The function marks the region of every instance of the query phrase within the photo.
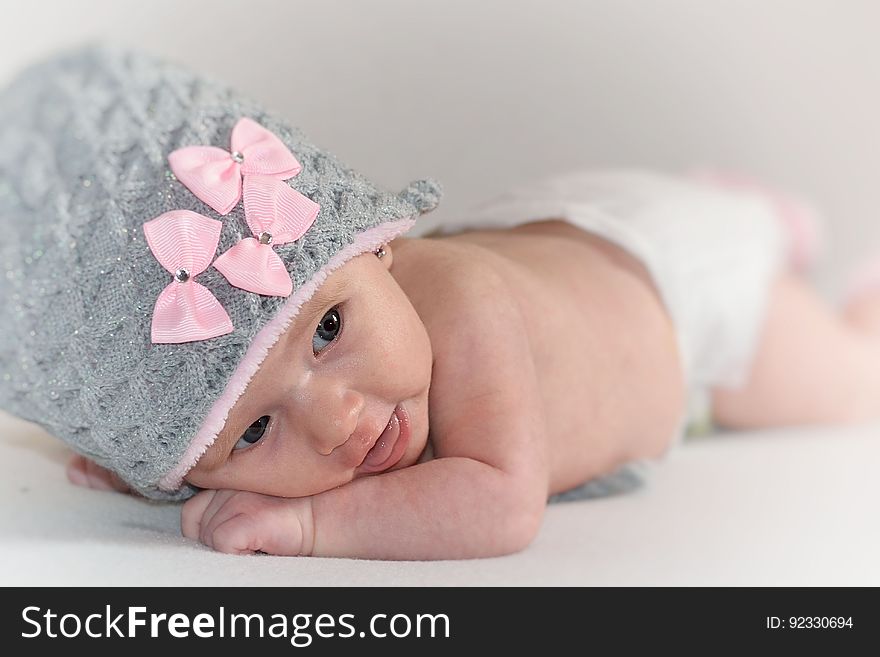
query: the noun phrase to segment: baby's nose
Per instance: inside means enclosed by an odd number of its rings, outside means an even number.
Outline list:
[[[344,444],[355,431],[364,405],[364,397],[357,393],[352,391],[347,391],[343,394],[334,397],[310,412],[314,414],[315,424],[312,434],[315,448],[321,455],[328,455],[336,448]]]

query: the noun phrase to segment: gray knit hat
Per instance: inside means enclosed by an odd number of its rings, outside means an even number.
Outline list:
[[[376,249],[409,229],[418,215],[436,207],[442,191],[432,179],[413,182],[400,194],[387,193],[309,142],[301,132],[225,86],[149,56],[92,45],[60,55],[24,71],[0,97],[0,407],[42,427],[100,465],[115,472],[140,493],[155,499],[183,499],[196,492],[182,478],[217,437],[228,413],[281,333],[329,274],[355,256]]]

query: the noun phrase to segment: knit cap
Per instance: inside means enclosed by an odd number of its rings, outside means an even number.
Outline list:
[[[221,431],[227,415],[281,334],[330,273],[356,256],[377,249],[410,229],[418,216],[436,207],[442,191],[432,179],[417,180],[397,194],[383,190],[309,141],[301,131],[223,84],[146,54],[92,44],[59,54],[22,72],[0,96],[0,408],[39,425],[88,458],[118,474],[135,490],[151,499],[183,500],[197,491],[182,479]]]

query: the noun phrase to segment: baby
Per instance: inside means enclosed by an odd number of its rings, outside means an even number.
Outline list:
[[[855,293],[842,318],[826,307],[799,274],[813,258],[817,235],[807,210],[792,200],[738,180],[629,171],[578,171],[514,188],[428,236],[404,238],[416,216],[436,206],[440,187],[430,179],[413,183],[397,196],[384,192],[233,91],[147,57],[97,48],[67,55],[26,73],[1,99],[0,220],[12,238],[2,251],[6,273],[0,364],[4,367],[3,408],[46,427],[78,450],[67,472],[74,483],[134,491],[154,499],[182,500],[182,533],[222,552],[399,559],[445,559],[499,555],[524,549],[536,535],[548,498],[633,462],[660,459],[681,440],[697,398],[707,399],[714,424],[733,428],[856,421],[876,417],[880,392],[880,296]]]

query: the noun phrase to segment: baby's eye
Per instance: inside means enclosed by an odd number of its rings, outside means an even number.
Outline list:
[[[313,350],[316,355],[338,336],[341,329],[341,316],[336,306],[327,312],[323,317],[316,330],[313,340]]]
[[[270,416],[261,416],[258,420],[251,424],[238,441],[233,449],[237,450],[245,448],[257,442],[261,439],[270,420]]]

